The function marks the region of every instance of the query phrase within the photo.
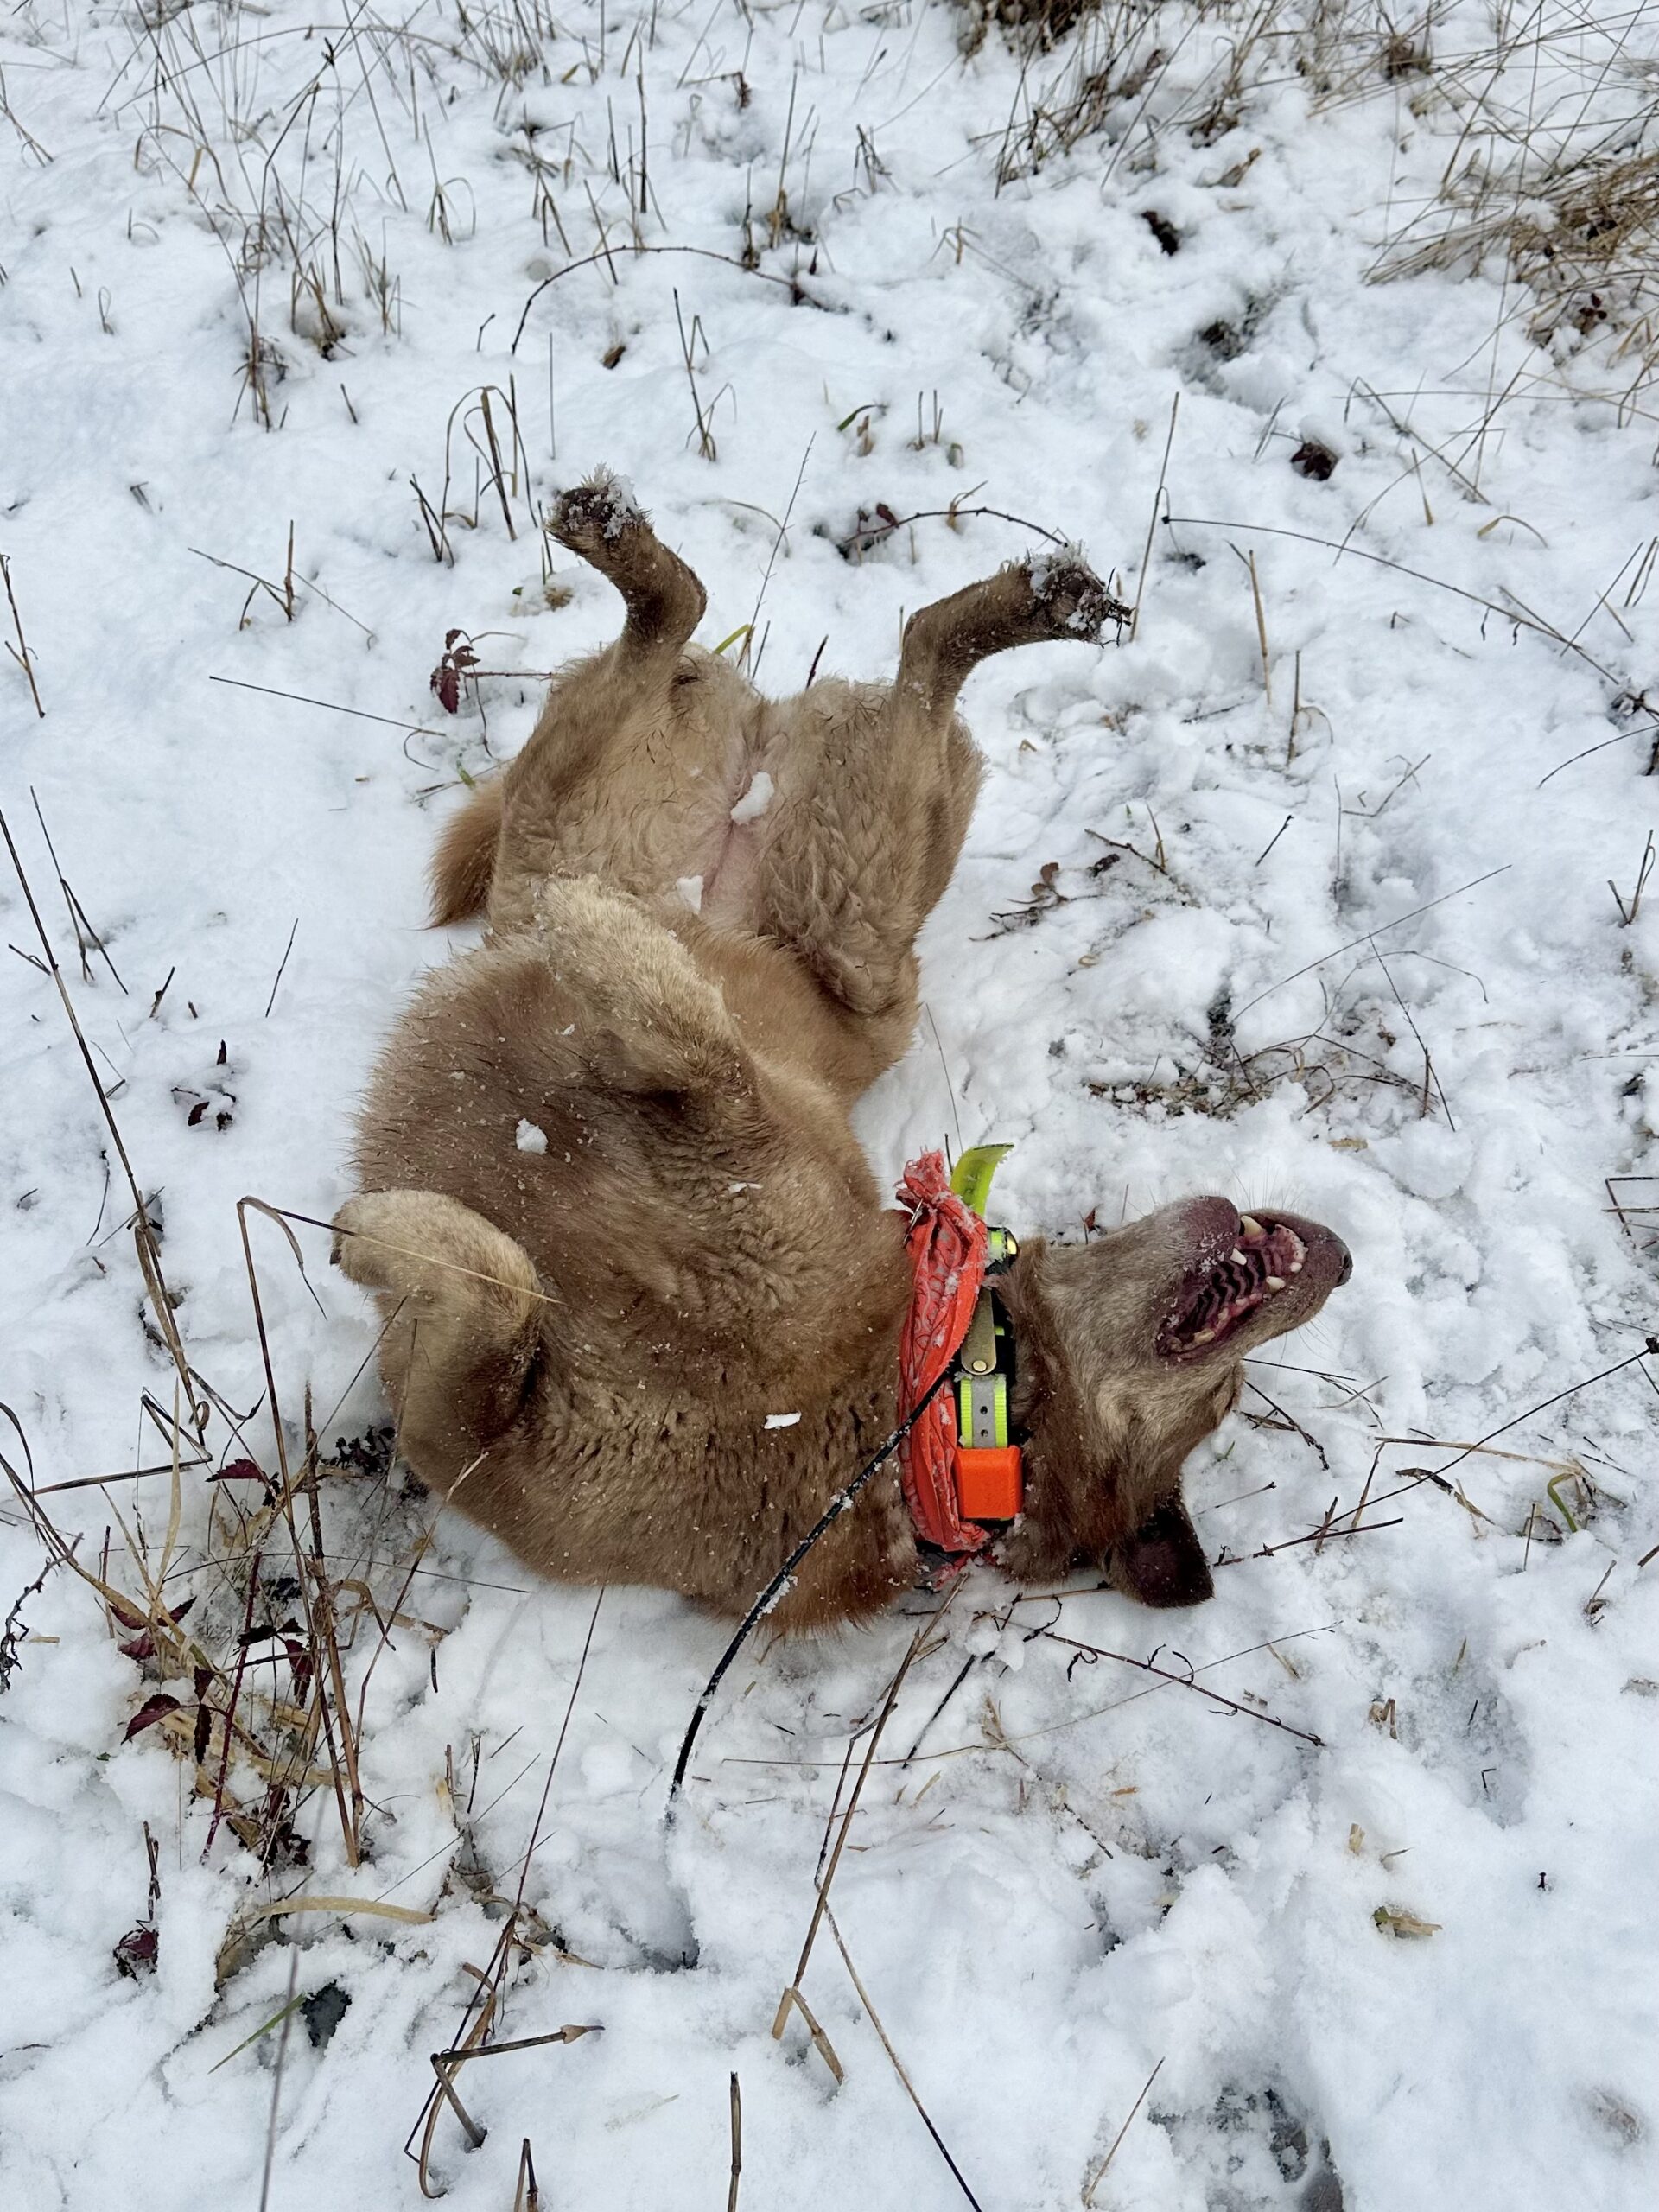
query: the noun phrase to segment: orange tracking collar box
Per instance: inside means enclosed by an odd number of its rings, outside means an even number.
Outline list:
[[[966,1446],[957,1443],[955,1452],[956,1490],[959,1513],[973,1520],[1009,1520],[1019,1515],[1024,1500],[1021,1451],[1016,1444],[1000,1446]]]

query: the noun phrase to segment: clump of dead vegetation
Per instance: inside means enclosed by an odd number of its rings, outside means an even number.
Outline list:
[[[316,1800],[332,1802],[345,1865],[354,1869],[370,1855],[371,1808],[359,1758],[370,1690],[378,1663],[397,1630],[425,1639],[435,1650],[446,1628],[409,1610],[409,1593],[432,1537],[429,1528],[413,1537],[389,1591],[370,1547],[343,1560],[325,1541],[322,1496],[359,1478],[384,1481],[391,1458],[389,1431],[340,1441],[337,1459],[326,1458],[307,1408],[304,1452],[298,1465],[267,1470],[249,1455],[213,1465],[201,1446],[211,1420],[231,1410],[207,1391],[188,1414],[148,1397],[145,1408],[168,1455],[155,1466],[38,1485],[27,1440],[18,1433],[22,1466],[0,1454],[0,1464],[51,1568],[77,1576],[101,1610],[111,1637],[133,1666],[134,1703],[122,1740],[152,1732],[184,1764],[194,1796],[210,1809],[201,1853],[211,1857],[223,1832],[251,1856],[252,1882],[266,1891],[236,1917],[219,1956],[220,1980],[245,1963],[278,1918],[312,1908],[294,1885],[311,1863]],[[99,1489],[110,1516],[94,1556],[59,1529],[49,1501],[63,1490]],[[160,1487],[167,1503],[161,1516],[143,1495]]]
[[[1539,346],[1578,346],[1604,330],[1612,335],[1616,359],[1637,359],[1644,377],[1659,354],[1659,315],[1652,292],[1659,265],[1659,105],[1652,39],[1624,16],[1599,22],[1554,0],[1525,15],[1494,17],[1489,43],[1465,43],[1435,8],[1403,18],[1370,0],[965,0],[963,48],[971,56],[995,34],[1020,55],[1019,91],[1000,130],[982,142],[994,149],[1000,183],[1028,177],[1096,138],[1106,174],[1157,172],[1160,141],[1177,134],[1205,146],[1248,120],[1252,99],[1295,76],[1322,112],[1387,99],[1447,149],[1433,189],[1395,203],[1372,273],[1379,280],[1495,263],[1523,297],[1510,313]],[[1253,155],[1213,180],[1224,189],[1241,182]],[[1166,224],[1158,234],[1166,251],[1179,251],[1179,238]]]

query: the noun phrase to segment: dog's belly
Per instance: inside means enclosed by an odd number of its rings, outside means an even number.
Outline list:
[[[573,793],[560,822],[560,873],[592,874],[650,902],[683,906],[721,929],[750,930],[758,923],[760,865],[782,794],[784,771],[756,730],[715,757],[687,758],[683,752],[636,781],[637,804],[619,807],[613,781],[588,793]]]

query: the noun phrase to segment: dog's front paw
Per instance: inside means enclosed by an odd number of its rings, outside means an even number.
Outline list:
[[[397,1193],[369,1193],[353,1198],[340,1207],[334,1218],[330,1259],[351,1280],[369,1290],[392,1290],[397,1287],[394,1262],[398,1255],[390,1248],[404,1241],[397,1234],[401,1221]]]
[[[532,1313],[540,1298],[534,1266],[524,1249],[470,1209],[441,1192],[405,1189],[363,1194],[346,1202],[335,1215],[334,1260],[353,1281],[423,1315],[473,1310],[509,1319],[515,1326]]]

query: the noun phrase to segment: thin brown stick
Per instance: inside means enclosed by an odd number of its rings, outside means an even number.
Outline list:
[[[983,2209],[920,2098],[883,2024],[869,1995],[855,1967],[832,1912],[825,1910],[830,1931],[859,1999],[906,2092],[968,2202],[978,2212]]]
[[[1165,2061],[1160,2056],[1105,2156],[1090,2177],[1084,2188],[1082,2201],[1085,2207],[1093,2208],[1096,2190],[1110,2165],[1129,2127],[1149,2092]]]
[[[1255,1719],[1316,1748],[1325,1748],[1322,1738],[1311,1732],[1299,1730],[1273,1715],[1255,1710],[1198,1681],[1195,1675],[1183,1675],[1121,1653],[1071,1638],[1045,1628],[1033,1633],[1096,1658],[1109,1658],[1156,1676],[1165,1681],[1189,1688],[1232,1713]]]
[[[533,2037],[518,2038],[479,2047],[437,2053],[434,2058],[451,2072],[467,2061],[512,2054],[555,2044],[569,2044],[588,2034],[603,2031],[603,2023],[568,2024],[556,2031]]]
[[[737,2071],[732,2070],[729,2080],[730,2161],[728,2192],[727,2212],[737,2212],[742,2160],[742,2135],[741,2087]]]
[[[359,1769],[356,1742],[339,1641],[334,1593],[329,1577],[321,1528],[318,1486],[318,1442],[312,1423],[309,1384],[304,1392],[307,1453],[304,1486],[308,1499],[311,1544],[308,1560],[313,1584],[308,1617],[321,1641],[333,1694],[334,1711],[350,1795],[350,1830],[346,1839],[348,1861],[355,1866],[361,1856],[364,1797]],[[319,1707],[323,1702],[319,1688]]]
[[[296,937],[299,918],[296,916],[287,944],[273,982],[264,1013],[264,1018],[269,1019]]]
[[[305,703],[338,713],[398,728],[409,734],[438,737],[443,734],[407,719],[393,718],[276,688],[210,674],[207,680],[218,684],[246,690],[300,703]]]

